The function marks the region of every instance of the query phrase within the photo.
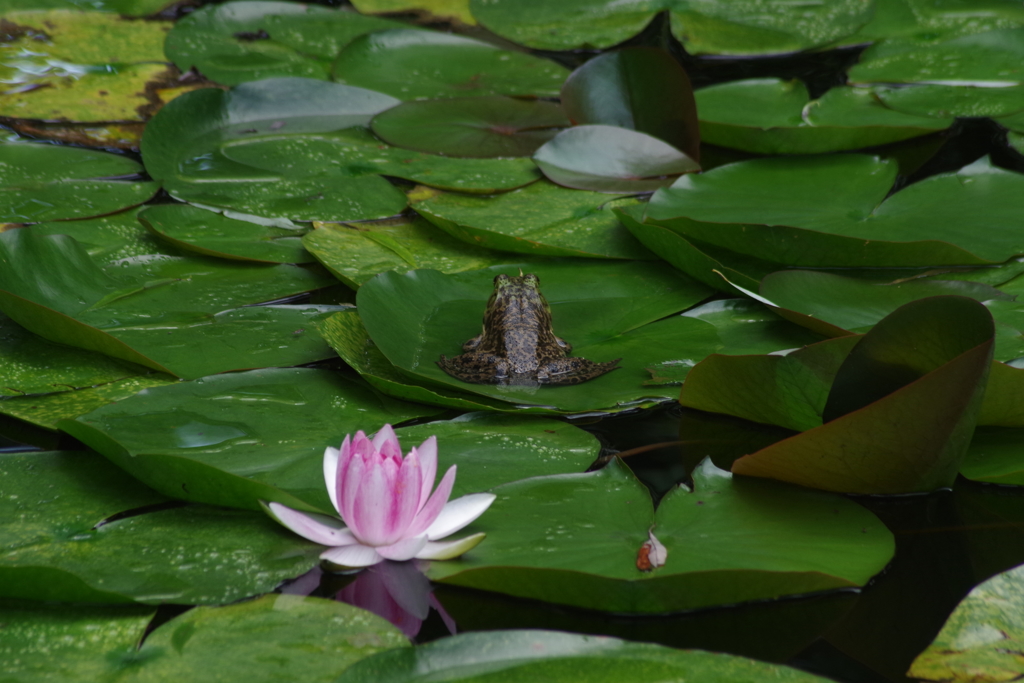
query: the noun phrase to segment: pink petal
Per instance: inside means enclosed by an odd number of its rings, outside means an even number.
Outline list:
[[[380,562],[384,559],[374,548],[359,544],[330,548],[322,553],[319,558],[330,563],[346,567],[362,567],[371,566]]]
[[[394,542],[408,535],[406,532],[413,521],[419,509],[419,499],[421,484],[421,472],[419,459],[414,449],[402,462],[393,490],[394,495],[391,502],[389,526],[398,534],[389,542]]]
[[[360,535],[360,527],[356,522],[354,508],[357,493],[362,484],[366,469],[365,459],[355,454],[349,461],[339,480],[340,484],[338,491],[339,505],[339,513],[342,519],[356,535]]]
[[[261,501],[264,508],[273,518],[292,531],[309,540],[323,545],[334,546],[342,546],[357,543],[355,536],[339,520],[323,515],[312,513],[302,513],[276,502],[265,504]]]
[[[376,547],[394,542],[391,538],[394,530],[389,527],[387,514],[392,503],[393,491],[388,485],[384,467],[371,465],[365,470],[359,487],[354,494],[351,520],[346,519],[352,531],[363,544]]]
[[[456,476],[456,465],[452,465],[442,479],[437,488],[416,516],[406,533],[407,536],[416,536],[425,532],[442,511],[449,498]]]
[[[442,560],[452,559],[461,555],[470,550],[484,540],[486,534],[482,533],[478,533],[465,538],[451,541],[433,542],[429,542],[416,554],[417,559]]]
[[[373,440],[372,444],[374,449],[386,456],[401,458],[401,448],[395,432],[390,424],[386,424],[378,431]]]
[[[341,513],[338,502],[339,488],[338,469],[340,452],[339,450],[329,446],[324,452],[323,467],[324,477],[329,497],[334,508]],[[344,449],[348,440],[346,436],[346,441],[342,447]]]
[[[434,541],[447,536],[465,527],[484,513],[496,498],[495,494],[487,493],[479,493],[464,496],[447,503],[432,524],[427,528],[426,533],[429,540]]]
[[[437,441],[435,436],[430,436],[417,448],[413,448],[411,451],[417,453],[420,461],[422,474],[420,495],[419,498],[418,509],[423,507],[426,504],[435,481],[437,469]]]
[[[403,561],[411,559],[417,555],[427,544],[427,540],[426,536],[418,536],[420,537],[406,538],[389,545],[376,547],[375,549],[379,554],[387,559],[395,561]]]

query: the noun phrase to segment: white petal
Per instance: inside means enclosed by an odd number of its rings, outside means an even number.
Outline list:
[[[424,548],[415,556],[419,559],[436,560],[443,560],[452,559],[461,555],[470,550],[484,540],[486,534],[482,533],[478,533],[459,540],[440,542],[428,542]]]
[[[420,463],[422,474],[421,487],[418,510],[422,508],[428,500],[435,481],[437,469],[437,441],[435,436],[430,436],[417,448],[412,449],[417,452]]]
[[[430,497],[417,514],[412,523],[406,532],[405,536],[417,536],[422,534],[431,526],[448,502],[454,483],[457,469],[457,465],[452,465],[448,470]]]
[[[652,531],[649,531],[649,540],[645,545],[649,545],[648,560],[653,568],[664,566],[667,559],[667,550],[663,544],[656,538]]]
[[[260,501],[264,508],[273,518],[292,531],[315,543],[331,546],[344,546],[357,543],[356,539],[340,520],[324,515],[313,513],[302,513],[276,502],[267,504]]]
[[[323,468],[326,487],[333,507],[340,513],[337,496],[338,492],[338,482],[337,475],[340,450],[328,446],[324,453]]]
[[[380,546],[375,548],[380,555],[387,559],[395,561],[403,561],[411,559],[417,555],[424,547],[427,543],[427,539],[425,535],[416,537],[403,539],[395,543],[385,546]]]
[[[334,548],[330,548],[322,553],[319,558],[332,564],[344,567],[362,567],[371,566],[385,560],[373,547],[357,544]]]
[[[478,493],[461,497],[446,504],[440,513],[426,531],[428,539],[432,541],[445,537],[465,527],[485,512],[495,499],[495,494],[487,493]]]

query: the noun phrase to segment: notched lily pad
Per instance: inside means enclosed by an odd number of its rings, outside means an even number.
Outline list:
[[[879,520],[858,505],[837,496],[793,489],[768,482],[740,481],[706,462],[694,472],[694,491],[678,488],[668,494],[655,513],[648,492],[622,464],[616,461],[595,473],[529,479],[496,488],[493,507],[467,529],[487,532],[487,540],[457,561],[431,564],[427,575],[436,582],[499,592],[517,597],[618,613],[660,613],[860,585],[885,566],[894,551],[893,537]],[[651,527],[668,552],[664,565],[644,571],[637,559]]]

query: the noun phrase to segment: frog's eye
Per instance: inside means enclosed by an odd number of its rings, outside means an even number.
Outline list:
[[[509,278],[503,274],[499,274],[494,278],[493,283],[496,286],[500,284],[504,284],[508,282]]]
[[[531,285],[535,287],[539,287],[540,282],[539,277],[534,274],[526,274],[524,282]]]

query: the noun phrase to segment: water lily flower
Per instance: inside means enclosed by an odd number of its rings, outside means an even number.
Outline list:
[[[456,475],[456,466],[450,467],[431,495],[437,468],[437,439],[433,435],[403,458],[399,442],[391,426],[386,424],[371,441],[361,430],[352,438],[346,436],[340,449],[329,447],[325,450],[323,465],[328,494],[341,519],[313,513],[302,513],[276,502],[263,503],[264,509],[281,524],[309,540],[330,547],[319,556],[330,563],[347,567],[367,567],[386,560],[402,561],[414,558],[440,560],[457,557],[480,543],[485,536],[482,532],[459,540],[443,542],[438,541],[463,528],[482,514],[496,498],[492,493],[471,494],[448,502]]]

